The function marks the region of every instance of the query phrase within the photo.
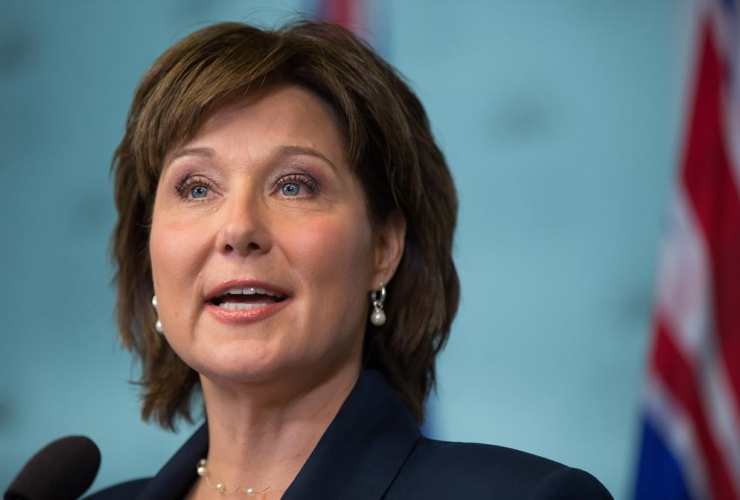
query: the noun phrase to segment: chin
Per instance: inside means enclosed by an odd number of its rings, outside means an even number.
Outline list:
[[[243,342],[241,346],[227,345],[221,345],[194,359],[192,364],[187,363],[202,375],[217,383],[256,384],[265,384],[274,382],[295,372],[294,365],[274,351],[262,345],[255,345],[251,342]]]

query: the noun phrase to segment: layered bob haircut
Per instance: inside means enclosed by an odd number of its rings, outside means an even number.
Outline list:
[[[156,313],[152,306],[153,285],[149,249],[150,227],[157,183],[167,154],[197,133],[207,118],[223,103],[271,84],[296,84],[325,100],[335,110],[345,139],[349,164],[363,187],[369,220],[376,227],[398,213],[405,217],[407,228],[404,253],[394,278],[387,287],[387,322],[379,328],[368,323],[364,343],[364,367],[380,370],[420,424],[424,420],[423,404],[435,384],[435,358],[446,342],[459,300],[459,282],[452,258],[453,238],[457,213],[457,200],[454,185],[443,155],[435,144],[425,111],[417,97],[397,73],[359,38],[343,28],[323,22],[300,20],[271,31],[237,23],[223,23],[204,28],[182,39],[158,58],[139,83],[127,118],[125,134],[113,157],[114,196],[119,217],[112,236],[112,252],[116,270],[114,281],[117,288],[116,317],[121,341],[141,364],[142,417],[174,431],[178,416],[192,423],[192,398],[199,390],[199,379],[155,330]]]

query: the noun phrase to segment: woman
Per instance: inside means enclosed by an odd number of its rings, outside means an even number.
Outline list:
[[[610,498],[608,492],[590,475],[538,457],[494,446],[444,443],[420,436],[424,402],[435,382],[435,358],[446,342],[458,303],[459,285],[451,254],[457,206],[453,182],[419,101],[393,69],[350,33],[330,24],[302,21],[273,32],[235,23],[218,24],[190,35],[163,54],[148,71],[136,91],[124,138],[114,156],[115,196],[119,217],[113,238],[118,290],[117,317],[123,343],[142,363],[143,418],[172,429],[178,417],[191,421],[191,399],[202,393],[207,421],[154,478],[124,483],[91,496],[95,499],[218,499],[227,494],[266,499]]]

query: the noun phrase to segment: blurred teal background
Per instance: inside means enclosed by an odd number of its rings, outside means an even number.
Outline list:
[[[369,0],[367,32],[384,56],[410,79],[429,112],[439,142],[446,153],[460,193],[461,205],[456,251],[464,297],[448,348],[440,360],[440,390],[432,405],[431,433],[442,439],[494,443],[534,452],[592,472],[620,499],[631,492],[637,450],[641,390],[650,323],[661,223],[680,145],[690,54],[692,4],[688,1],[475,1]],[[190,427],[174,435],[140,423],[136,389],[126,381],[137,376],[128,355],[118,346],[112,316],[114,297],[106,245],[115,219],[109,160],[123,132],[126,112],[138,79],[161,52],[188,33],[215,21],[242,20],[271,26],[299,11],[311,13],[315,2],[215,1],[0,1],[0,170],[4,190],[0,205],[0,491],[4,489],[25,462],[38,448],[63,435],[86,434],[100,445],[104,462],[93,489],[126,479],[153,474],[189,435]]]

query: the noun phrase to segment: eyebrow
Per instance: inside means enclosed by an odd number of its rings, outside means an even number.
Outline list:
[[[181,157],[186,156],[194,156],[207,157],[209,158],[215,156],[216,152],[212,148],[202,147],[197,147],[195,148],[184,148],[179,150],[170,157],[167,162],[168,164]]]
[[[303,146],[291,145],[285,145],[277,148],[275,156],[281,158],[304,155],[311,156],[321,159],[334,169],[338,168],[327,156],[312,148]],[[186,156],[196,156],[210,158],[216,156],[215,150],[207,147],[197,147],[193,148],[184,148],[179,150],[170,157],[167,162],[169,164],[173,162],[177,159]]]
[[[313,148],[301,146],[289,145],[291,146],[282,146],[277,148],[276,155],[279,158],[304,155],[311,156],[321,159],[331,167],[336,170],[337,166],[326,156]]]

